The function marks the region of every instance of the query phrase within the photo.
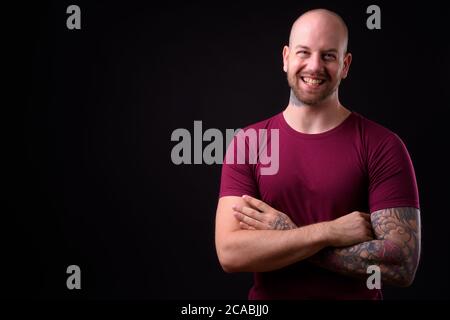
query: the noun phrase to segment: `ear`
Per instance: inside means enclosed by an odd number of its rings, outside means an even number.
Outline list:
[[[288,59],[290,50],[288,46],[284,46],[282,54],[283,58],[283,68],[284,72],[287,72],[288,64]]]
[[[350,66],[352,60],[352,56],[351,53],[346,53],[346,54],[344,58],[344,65],[342,73],[342,79],[345,79],[347,77]]]

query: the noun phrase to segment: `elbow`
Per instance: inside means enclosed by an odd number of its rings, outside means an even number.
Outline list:
[[[415,277],[415,270],[414,270],[410,272],[405,272],[405,273],[402,278],[402,280],[399,285],[401,287],[409,287],[413,284]]]
[[[224,272],[228,273],[232,273],[233,271],[233,269],[229,259],[222,248],[217,247],[216,249],[219,262]]]
[[[230,248],[226,246],[220,246],[222,247],[217,246],[217,254],[219,262],[224,272],[228,273],[232,273],[241,272],[245,271],[241,261],[235,251]]]
[[[418,268],[419,260],[417,259],[413,259],[413,261],[405,261],[403,264],[401,270],[404,272],[401,272],[401,280],[399,284],[400,287],[410,287],[413,283],[415,279],[416,273]]]
[[[229,273],[234,273],[242,271],[236,259],[233,255],[228,252],[220,252],[218,249],[218,256],[219,262],[224,272]]]
[[[391,247],[399,249],[396,251],[391,251],[391,255],[391,256],[396,258],[390,261],[391,263],[387,265],[387,277],[389,281],[386,281],[390,284],[399,287],[409,287],[413,284],[418,266],[420,253],[419,248],[416,244],[415,248],[416,250],[406,254],[400,250],[400,248],[395,244]],[[386,245],[390,242],[385,241]],[[398,254],[392,254],[396,252]]]
[[[236,266],[231,263],[229,263],[225,261],[220,261],[221,266],[223,271],[227,273],[235,273],[240,271]]]
[[[415,277],[416,272],[416,268],[412,269],[411,267],[405,266],[406,267],[402,267],[402,271],[398,272],[398,273],[395,277],[392,282],[392,285],[399,287],[403,287],[404,288],[409,287],[413,284]]]
[[[414,276],[405,276],[400,279],[396,281],[393,284],[398,287],[407,288],[405,287],[410,287],[414,281]]]

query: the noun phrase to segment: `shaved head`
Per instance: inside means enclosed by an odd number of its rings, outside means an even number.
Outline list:
[[[348,29],[346,24],[342,18],[336,13],[326,9],[316,9],[305,12],[293,23],[291,30],[289,40],[289,47],[296,46],[298,42],[302,40],[302,36],[308,32],[316,32],[319,30],[331,31],[334,38],[340,42],[341,48],[343,48],[344,54],[347,52],[348,38]]]
[[[307,105],[312,106],[329,103],[338,104],[338,88],[342,79],[346,78],[352,58],[351,54],[347,52],[348,38],[348,29],[342,18],[334,12],[324,9],[316,9],[307,12],[300,16],[294,23],[290,32],[289,45],[283,48],[283,69],[287,74],[287,78],[291,91],[291,100],[294,105]]]

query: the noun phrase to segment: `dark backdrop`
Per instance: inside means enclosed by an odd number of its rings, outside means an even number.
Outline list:
[[[287,105],[289,92],[282,67],[281,50],[287,40],[292,22],[306,9],[324,7],[340,12],[350,28],[350,49],[353,59],[349,77],[340,88],[341,101],[345,106],[395,131],[407,145],[414,163],[419,187],[423,222],[423,246],[422,259],[414,285],[405,289],[384,288],[386,299],[428,299],[449,298],[449,219],[447,200],[447,126],[449,55],[447,14],[440,2],[343,2],[306,1],[262,3],[222,2],[203,4],[184,4],[119,1],[56,1],[23,6],[5,14],[13,16],[12,33],[21,31],[10,47],[18,60],[3,61],[16,69],[18,91],[4,109],[4,126],[7,130],[3,151],[7,162],[3,181],[6,188],[3,215],[2,292],[10,297],[61,298],[245,299],[252,280],[250,274],[225,274],[218,263],[214,245],[214,222],[220,178],[220,165],[174,165],[171,161],[171,132],[177,128],[186,128],[193,134],[193,120],[201,120],[204,128],[239,128],[277,114]],[[66,267],[72,264],[80,265],[82,272],[82,290],[69,291],[66,287]],[[374,3],[381,7],[382,30],[366,29],[366,7]],[[81,7],[81,30],[68,30],[66,9],[72,3]]]

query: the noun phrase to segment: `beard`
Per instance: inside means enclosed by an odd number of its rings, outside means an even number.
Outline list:
[[[323,74],[317,75],[315,76],[321,76],[327,80],[320,86],[323,86],[320,91],[316,91],[315,93],[308,92],[303,88],[299,84],[300,81],[304,81],[296,74],[291,75],[290,76],[288,72],[287,77],[288,83],[290,87],[292,92],[299,101],[304,104],[312,106],[317,105],[324,101],[334,93],[338,87],[340,81],[337,82],[335,86],[330,86],[329,77]]]

